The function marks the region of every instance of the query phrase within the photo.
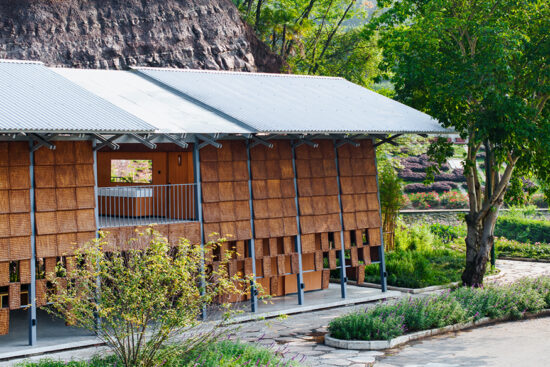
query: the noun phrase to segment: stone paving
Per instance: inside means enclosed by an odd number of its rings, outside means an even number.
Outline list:
[[[357,305],[292,315],[284,319],[276,319],[242,323],[233,338],[245,341],[257,342],[276,351],[284,352],[287,358],[296,360],[307,366],[317,366],[321,367],[340,366],[357,367],[372,366],[378,360],[375,365],[379,367],[387,367],[400,366],[407,367],[424,366],[428,367],[469,366],[537,366],[550,365],[550,319],[529,320],[515,323],[507,323],[431,338],[405,346],[399,349],[383,352],[341,350],[325,346],[322,342],[328,323],[335,317],[356,310],[362,310],[375,304]],[[550,275],[550,263],[536,263],[502,260],[497,260],[497,266],[503,271],[496,282],[510,282],[522,277],[536,277],[542,275]],[[82,350],[51,355],[55,359],[88,359],[100,350],[92,348]],[[507,364],[506,359],[500,355],[508,350],[513,351],[521,347],[516,354],[534,363]],[[517,341],[513,338],[528,337],[531,332],[537,337],[526,339],[533,342]],[[537,364],[538,356],[544,356],[548,362],[544,364]],[[515,355],[510,355],[510,361],[518,360]],[[0,363],[0,367],[14,364],[7,364]],[[506,344],[513,346],[507,350]]]

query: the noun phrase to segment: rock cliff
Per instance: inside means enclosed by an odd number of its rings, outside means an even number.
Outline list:
[[[104,68],[121,69],[136,65],[146,66],[276,72],[281,69],[281,60],[257,39],[250,27],[242,22],[236,9],[230,0],[0,0],[0,58],[13,59],[38,60],[50,65],[86,68]]]

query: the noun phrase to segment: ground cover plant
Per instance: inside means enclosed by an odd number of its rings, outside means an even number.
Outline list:
[[[523,279],[511,285],[493,285],[479,288],[469,287],[463,287],[437,295],[420,298],[405,298],[392,304],[381,303],[362,312],[355,312],[335,318],[330,323],[328,329],[332,337],[347,340],[386,340],[415,331],[432,329],[479,319],[486,317],[494,319],[520,319],[528,312],[537,312],[550,308],[550,277],[542,277],[538,279]]]
[[[512,257],[523,258],[537,260],[550,260],[550,244],[537,242],[535,243],[526,243],[504,238],[497,238],[495,241],[496,251],[497,257],[501,258]]]
[[[546,220],[539,220],[522,217],[508,216],[505,215],[500,217],[497,222],[495,228],[495,235],[507,238],[508,239],[524,242],[534,243],[541,242],[550,243],[550,221]]]

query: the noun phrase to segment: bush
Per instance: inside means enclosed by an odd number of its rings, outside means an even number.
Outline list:
[[[466,229],[462,226],[457,226],[447,225],[438,223],[434,223],[429,226],[431,232],[436,236],[444,243],[449,243],[455,240],[455,239],[462,238],[466,236]]]
[[[469,206],[469,202],[468,195],[464,193],[457,191],[453,190],[453,191],[446,192],[440,195],[440,206],[451,209],[466,208]]]
[[[538,242],[550,243],[550,221],[544,220],[539,220],[509,216],[502,216],[498,218],[495,228],[495,235],[497,236],[524,242],[529,242],[533,243]]]
[[[543,277],[538,279],[523,279],[511,285],[497,286],[491,286],[484,288],[468,288],[464,287],[438,295],[421,298],[405,298],[394,304],[379,304],[362,312],[355,312],[335,318],[329,324],[328,330],[333,337],[346,340],[385,340],[414,331],[431,329],[478,319],[483,317],[517,319],[522,318],[526,312],[537,312],[550,307],[550,277]]]
[[[517,241],[504,238],[496,238],[495,243],[495,248],[498,256],[517,257],[535,259],[543,259],[550,260],[550,244],[540,243],[524,243]]]

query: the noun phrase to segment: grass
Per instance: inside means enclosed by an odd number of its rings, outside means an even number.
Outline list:
[[[387,340],[411,332],[442,327],[487,317],[494,319],[520,319],[528,312],[536,312],[550,308],[550,277],[543,277],[535,280],[525,279],[511,285],[501,286],[492,286],[484,288],[468,288],[464,287],[433,296],[421,298],[405,298],[393,304],[379,304],[362,312],[355,312],[335,318],[330,323],[328,328],[332,337],[347,340]]]
[[[251,366],[280,367],[291,366],[296,367],[300,366],[296,359],[301,359],[306,357],[287,359],[278,351],[254,344],[229,340],[225,340],[214,344],[171,359],[159,361],[158,366],[169,367],[232,367]],[[110,356],[103,358],[96,357],[87,362],[67,362],[44,359],[37,362],[29,362],[18,365],[24,367],[98,367],[117,366],[116,358]]]

